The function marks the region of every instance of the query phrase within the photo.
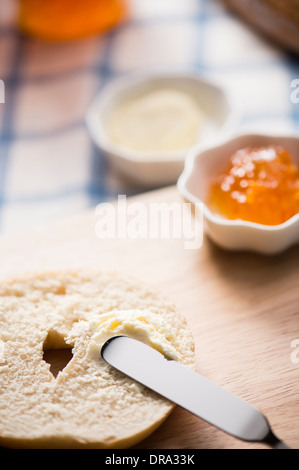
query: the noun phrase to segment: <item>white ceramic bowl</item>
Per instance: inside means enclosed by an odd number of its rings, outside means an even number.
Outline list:
[[[240,134],[231,139],[226,139],[213,146],[208,146],[204,148],[190,151],[186,159],[184,170],[178,180],[177,187],[184,199],[194,204],[202,203],[203,209],[204,230],[211,240],[223,248],[236,251],[247,250],[267,254],[276,254],[299,242],[299,213],[282,224],[273,226],[269,226],[245,221],[225,219],[211,212],[206,204],[207,193],[211,179],[221,172],[226,170],[231,156],[236,150],[249,146],[282,145],[289,151],[299,167],[299,137],[288,135],[279,136],[259,134]]]
[[[93,141],[101,151],[105,152],[114,168],[131,180],[147,187],[151,187],[176,183],[178,178],[184,167],[184,161],[187,151],[153,153],[139,152],[128,149],[113,142],[107,132],[107,121],[111,112],[123,101],[162,87],[169,87],[191,93],[198,102],[205,116],[205,122],[200,138],[200,144],[204,144],[215,135],[225,135],[234,131],[239,119],[239,113],[228,94],[224,90],[212,83],[207,81],[192,73],[169,73],[154,71],[144,71],[117,79],[106,86],[95,98],[88,110],[86,116],[86,124]]]

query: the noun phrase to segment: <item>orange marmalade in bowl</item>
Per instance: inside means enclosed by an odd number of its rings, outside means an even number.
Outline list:
[[[123,20],[127,13],[127,4],[126,0],[25,0],[19,0],[19,25],[21,30],[25,33],[31,36],[46,40],[55,41],[65,41],[78,39],[99,33],[110,28]]]
[[[245,148],[238,150],[231,156],[229,165],[226,171],[213,179],[207,201],[209,208],[214,212],[228,219],[248,221],[265,225],[278,225],[288,220],[299,212],[299,170],[288,151],[281,146],[271,146],[256,148]]]

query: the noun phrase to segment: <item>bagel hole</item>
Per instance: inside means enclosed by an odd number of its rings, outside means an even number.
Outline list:
[[[73,356],[72,351],[73,345],[67,344],[63,335],[58,332],[54,330],[50,330],[43,344],[43,360],[50,365],[50,371],[55,378],[57,377],[58,373],[64,369],[71,360]]]

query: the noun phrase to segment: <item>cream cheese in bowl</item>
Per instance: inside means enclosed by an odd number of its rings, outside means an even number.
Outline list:
[[[204,119],[203,113],[195,99],[189,94],[185,92],[171,88],[161,88],[156,90],[145,93],[138,98],[126,100],[112,112],[108,122],[107,131],[111,139],[117,144],[132,150],[140,152],[140,158],[142,158],[143,152],[165,152],[181,150],[189,147],[195,144],[198,140]]]
[[[128,180],[148,188],[175,183],[184,167],[185,156],[190,149],[206,143],[217,135],[227,135],[234,131],[239,119],[239,112],[228,93],[217,85],[200,77],[196,73],[144,71],[116,79],[103,88],[91,104],[86,114],[86,124],[92,139],[101,152],[105,153],[112,168]]]

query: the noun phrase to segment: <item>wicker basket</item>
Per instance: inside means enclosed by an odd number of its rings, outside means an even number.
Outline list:
[[[274,42],[299,55],[299,0],[222,0],[227,6],[237,13],[250,24],[256,28]]]

